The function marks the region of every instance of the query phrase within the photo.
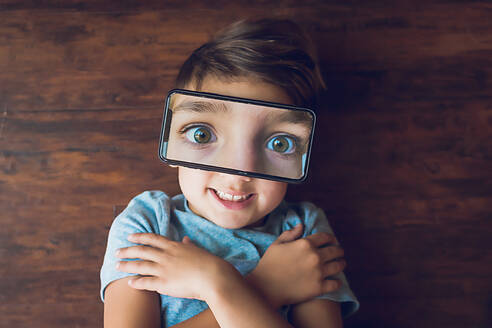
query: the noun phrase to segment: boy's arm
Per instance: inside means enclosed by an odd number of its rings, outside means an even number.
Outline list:
[[[312,261],[303,261],[303,259],[309,259],[318,252],[315,247],[306,248],[306,243],[289,243],[300,236],[303,227],[299,226],[290,231],[286,231],[269,248],[260,261],[260,265],[236,286],[228,289],[228,293],[215,298],[216,309],[220,309],[214,314],[236,320],[242,315],[246,314],[245,322],[252,320],[250,311],[244,311],[244,307],[256,308],[259,304],[260,310],[254,311],[255,317],[267,323],[266,317],[271,316],[274,310],[282,305],[301,302],[318,294],[315,290],[322,288],[319,293],[337,290],[337,284],[334,279],[327,285],[320,285],[314,284],[311,274],[320,270],[314,268]],[[132,294],[127,291],[129,287],[127,283],[130,278],[126,278],[111,283],[106,290],[105,319],[107,326],[116,320],[121,319],[122,312],[129,317],[121,327],[131,327],[130,324],[136,323],[138,327],[152,327],[156,324],[154,320],[160,321],[159,300],[157,293],[148,292],[141,294]],[[214,315],[210,310],[206,310],[201,313],[173,327],[219,327]],[[328,243],[333,236],[321,235],[307,237],[312,246]],[[343,270],[343,265],[333,263],[323,267],[326,275],[332,275]],[[226,309],[235,302],[242,312],[234,315],[235,308]],[[286,324],[283,320],[279,320],[277,324]],[[237,298],[238,294],[243,298],[238,302]],[[236,290],[235,294],[230,294],[232,289]],[[232,300],[227,300],[227,296],[233,297]],[[144,325],[143,321],[152,319]],[[144,319],[139,319],[140,314]],[[218,305],[222,302],[226,305]],[[139,306],[138,312],[135,306]],[[134,296],[135,301],[131,300]]]
[[[161,327],[160,307],[158,294],[150,291],[134,289],[127,284],[131,276],[114,281],[106,288],[104,308],[104,328],[134,328],[139,327],[148,328]],[[237,326],[237,321],[241,320],[256,327],[260,327],[260,323],[272,322],[264,327],[289,327],[286,322],[274,314],[274,320],[272,321],[269,305],[264,302],[260,296],[256,295],[249,290],[245,290],[245,286],[240,287],[236,286],[228,289],[226,294],[215,296],[215,307],[220,309],[217,313],[225,323],[225,327],[229,321],[231,326]],[[207,309],[199,314],[174,326],[175,328],[194,327],[221,328],[211,310]],[[252,322],[251,310],[257,313],[254,317],[256,322]],[[247,318],[239,319],[246,314]],[[250,310],[246,311],[248,305]]]
[[[160,304],[159,295],[154,292],[133,289],[128,284],[129,276],[115,281],[109,284],[105,290],[104,313],[104,328],[133,328],[137,327],[154,328],[161,327]]]
[[[340,307],[340,303],[325,299],[315,299],[302,303],[293,306],[289,314],[289,319],[296,328],[339,328],[343,327],[343,324]]]
[[[243,328],[257,327],[258,328],[292,328],[292,326],[285,320],[279,314],[262,296],[249,286],[239,272],[230,265],[231,271],[227,274],[227,270],[222,271],[227,278],[219,280],[220,282],[207,291],[207,295],[205,299],[220,327]]]
[[[313,285],[308,282],[313,277],[309,274],[317,270],[311,266],[303,265],[303,259],[311,257],[315,250],[311,249],[299,251],[299,245],[288,243],[296,240],[302,234],[302,226],[298,226],[289,231],[285,231],[269,248],[256,269],[245,277],[250,286],[261,292],[274,308],[279,308],[283,305],[294,303],[299,303],[314,296],[312,289]],[[326,300],[314,300],[295,305],[295,313],[296,327],[308,327],[309,322],[304,325],[303,318],[307,315],[313,314],[320,318],[320,322],[341,322],[339,304]],[[192,328],[196,327],[219,328],[214,316],[208,308],[199,314],[174,326],[176,328]],[[334,275],[342,271],[345,267],[342,262],[328,264],[325,275]],[[340,284],[335,280],[326,280],[330,284],[324,286],[323,293],[334,292]],[[310,237],[311,242],[316,237],[321,237],[320,244],[334,241],[334,236],[319,235]],[[326,312],[319,314],[315,313],[320,310]],[[281,274],[273,275],[276,271]]]
[[[128,278],[123,278],[112,283],[107,287],[105,295],[104,314],[104,328],[119,327],[123,328],[144,327],[148,328],[155,327],[160,327],[160,312],[159,297],[155,292],[143,291],[134,289],[128,286]],[[337,328],[342,327],[342,321],[339,304],[329,300],[319,299],[316,299],[293,306],[290,315],[290,319],[294,326],[298,328]],[[176,328],[195,327],[220,328],[211,310],[207,309],[201,313],[189,319],[174,326]],[[232,305],[232,309],[223,308],[222,311],[229,311],[228,315],[230,319],[237,320],[236,314]],[[241,307],[240,313],[249,313]],[[256,316],[258,320],[264,320],[260,317]],[[234,298],[238,296],[230,294]]]
[[[339,328],[343,327],[343,323],[339,303],[330,300],[322,299],[313,299],[293,306],[289,314],[289,321],[297,328]],[[172,327],[175,328],[192,328],[197,327],[220,328],[211,310],[208,309],[195,316]]]
[[[215,328],[221,328],[215,319],[214,315],[210,309],[207,309],[192,317],[173,326],[173,328],[196,328],[200,327]],[[251,287],[255,285],[254,281],[257,279],[253,279],[254,272],[245,277],[245,279]]]
[[[137,245],[121,249],[117,252],[117,256],[122,259],[136,259],[132,261],[120,261],[117,266],[118,270],[129,273],[135,273],[139,275],[129,278],[128,285],[136,289],[152,291],[178,298],[192,298],[205,301],[209,306],[219,326],[223,328],[247,328],[252,327],[263,328],[284,328],[291,327],[263,297],[259,292],[249,286],[241,274],[228,262],[194,245],[186,236],[182,242],[176,242],[159,235],[148,233],[131,234],[127,239]],[[137,327],[145,327],[142,323]]]

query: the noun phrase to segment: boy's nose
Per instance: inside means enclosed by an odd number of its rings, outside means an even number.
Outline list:
[[[255,146],[250,142],[241,142],[233,143],[231,142],[224,150],[223,155],[222,162],[225,166],[236,169],[242,171],[262,173],[261,170],[261,163],[257,160],[259,159],[259,155]]]
[[[256,159],[257,158],[256,154],[252,151],[243,152],[239,151],[237,151],[233,154],[231,154],[231,156],[234,160],[234,164],[239,170],[244,171],[253,172],[257,172],[258,170]]]
[[[225,173],[219,173],[221,172],[217,173],[222,179],[227,180],[230,185],[231,189],[238,189],[239,191],[240,187],[237,185],[242,183],[249,182],[253,179],[252,178],[247,176],[241,175],[236,175]]]

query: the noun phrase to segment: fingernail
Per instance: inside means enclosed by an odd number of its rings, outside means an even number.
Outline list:
[[[115,256],[118,257],[120,253],[120,249],[117,249],[115,253]]]
[[[121,263],[119,262],[117,262],[116,267],[116,269],[120,269]]]

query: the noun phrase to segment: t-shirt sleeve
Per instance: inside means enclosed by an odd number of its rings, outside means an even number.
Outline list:
[[[134,274],[125,273],[117,270],[116,265],[120,260],[115,254],[117,249],[135,245],[127,240],[128,235],[134,233],[155,233],[162,234],[166,220],[163,220],[169,212],[167,208],[169,203],[169,198],[164,193],[156,191],[147,191],[137,196],[131,200],[125,210],[118,215],[113,222],[109,232],[106,251],[100,273],[101,286],[100,293],[101,298],[104,302],[104,293],[107,286],[114,281]]]
[[[354,313],[359,309],[360,303],[352,291],[346,278],[345,274],[342,272],[334,276],[334,277],[342,282],[342,286],[336,291],[319,296],[318,298],[329,299],[340,303],[343,317],[347,317]],[[323,210],[310,203],[302,203],[301,210],[303,213],[305,229],[304,236],[306,236],[320,232],[324,232],[334,234],[334,233],[329,223]]]

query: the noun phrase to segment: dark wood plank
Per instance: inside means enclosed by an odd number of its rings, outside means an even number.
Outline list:
[[[180,7],[172,7],[170,11],[146,11],[117,15],[109,13],[16,11],[2,14],[3,35],[0,39],[1,67],[0,84],[4,86],[0,99],[0,104],[12,110],[125,107],[155,106],[161,103],[165,92],[171,87],[178,69],[186,56],[221,26],[240,17],[232,15],[225,22],[223,13],[212,9],[180,11]],[[284,16],[295,13],[296,19],[304,23],[320,44],[330,44],[334,47],[321,47],[321,56],[330,87],[345,89],[330,94],[338,95],[335,103],[352,106],[355,99],[370,108],[378,110],[389,108],[388,98],[401,101],[429,98],[433,101],[466,96],[462,101],[469,101],[471,97],[490,97],[490,57],[484,54],[492,50],[492,37],[486,32],[492,25],[485,14],[491,12],[490,5],[476,4],[463,11],[458,7],[447,5],[418,8],[410,15],[407,8],[366,8],[365,16],[350,15],[351,10],[358,10],[350,5],[339,7],[320,6],[323,10],[316,7],[302,6],[281,10],[274,10],[273,14]],[[251,7],[242,15],[253,16],[260,14],[260,8]],[[193,21],[197,24],[183,24],[183,21]]]
[[[3,326],[8,327],[68,327],[95,327],[102,326],[102,320],[103,312],[101,307],[97,305],[98,300],[95,298],[90,300],[86,300],[82,302],[58,302],[48,303],[44,302],[40,303],[26,302],[18,304],[10,303],[0,305],[1,314],[8,313],[9,315],[3,317],[1,322]]]

